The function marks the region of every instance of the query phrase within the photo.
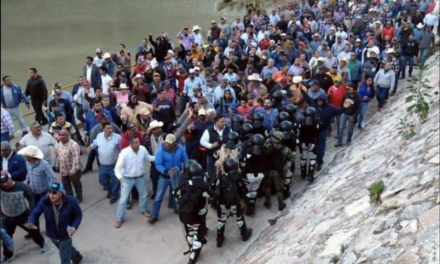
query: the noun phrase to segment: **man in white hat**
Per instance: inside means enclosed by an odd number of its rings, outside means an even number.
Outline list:
[[[147,132],[147,134],[145,137],[145,145],[147,149],[152,155],[156,156],[159,148],[163,143],[165,138],[165,135],[162,130],[164,123],[156,120],[150,122]],[[152,182],[153,188],[153,193],[150,198],[154,200],[156,195],[159,177],[160,175],[155,165],[155,162],[152,162],[150,168],[150,177]]]
[[[103,57],[104,57],[104,61],[102,66],[105,66],[107,69],[108,73],[110,76],[114,76],[117,66],[115,62],[112,60],[111,55],[110,53],[105,53]]]
[[[42,151],[37,147],[32,145],[28,145],[19,151],[18,154],[24,156],[26,160],[27,172],[27,177],[25,182],[29,187],[31,191],[34,198],[35,204],[38,204],[41,199],[42,198],[47,195],[49,188],[52,183],[56,182],[56,176],[52,169],[51,165],[44,159],[44,155]],[[39,223],[37,221],[37,227],[39,227]]]
[[[93,60],[93,65],[94,63],[97,67],[101,67],[102,66],[104,62],[103,53],[101,48],[97,48],[95,51],[96,55]]]
[[[200,33],[201,27],[197,25],[194,25],[192,29],[192,33],[194,37],[194,43],[197,43],[199,47],[203,47],[204,43],[202,35]]]
[[[392,91],[391,90],[390,96],[393,96],[396,92],[398,84],[400,69],[400,62],[394,55],[395,51],[393,48],[389,48],[385,51],[386,55],[386,57],[383,61],[382,59],[382,65],[385,65],[386,63],[390,63],[391,67],[391,70],[394,72],[395,76],[395,80]]]

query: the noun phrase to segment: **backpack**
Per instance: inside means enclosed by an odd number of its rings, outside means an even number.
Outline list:
[[[200,209],[205,205],[201,201],[201,199],[205,199],[202,195],[206,190],[206,184],[202,177],[194,177],[191,179],[186,179],[184,185],[182,189],[182,197],[178,200],[179,206],[179,218],[182,223],[191,225],[197,223]]]

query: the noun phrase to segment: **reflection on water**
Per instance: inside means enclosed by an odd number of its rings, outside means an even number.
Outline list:
[[[93,55],[96,48],[100,47],[105,51],[117,51],[119,43],[124,43],[132,54],[143,37],[147,37],[150,31],[156,37],[163,29],[175,40],[175,36],[180,29],[186,26],[191,27],[196,24],[202,26],[205,35],[211,19],[217,19],[225,14],[214,12],[214,1],[206,0],[59,0],[1,0],[1,75],[7,74],[12,76],[14,83],[18,83],[24,90],[27,80],[27,71],[29,67],[36,67],[50,88],[56,80],[63,84],[72,83],[82,71],[86,56]],[[226,14],[228,18],[234,17]]]

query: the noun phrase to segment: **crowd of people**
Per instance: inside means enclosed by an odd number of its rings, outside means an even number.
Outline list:
[[[96,159],[100,183],[111,205],[117,203],[115,228],[121,228],[134,200],[138,200],[140,213],[152,225],[159,220],[162,201],[168,192],[168,207],[172,208],[184,225],[191,263],[196,263],[204,243],[207,230],[206,219],[209,203],[217,212],[217,247],[223,247],[226,220],[235,215],[243,242],[251,238],[252,230],[244,218],[258,212],[256,200],[263,197],[265,207],[272,208],[271,196],[276,194],[278,210],[284,211],[296,168],[300,177],[312,183],[323,166],[327,139],[336,130],[337,147],[351,144],[355,127],[363,130],[366,111],[375,97],[379,113],[387,104],[387,99],[398,91],[399,80],[412,77],[414,65],[423,67],[435,41],[434,27],[438,27],[438,3],[431,0],[357,1],[304,0],[268,11],[249,8],[243,18],[237,16],[231,24],[225,16],[212,21],[205,37],[200,26],[184,27],[173,40],[167,33],[144,38],[133,56],[122,43],[116,53],[97,48],[95,56],[86,57],[86,63],[71,93],[63,90],[57,81],[50,92],[36,68],[29,68],[29,79],[24,91],[6,74],[1,87],[1,196],[3,263],[10,261],[14,255],[12,238],[17,226],[28,232],[26,238],[34,240],[43,254],[46,250],[45,239],[41,234],[39,219],[43,213],[46,220],[46,234],[60,250],[61,264],[80,263],[82,256],[73,246],[71,237],[79,227],[82,217],[79,205],[84,199],[81,176],[92,171]],[[27,125],[21,110],[23,104],[35,110],[35,121]],[[15,147],[10,144],[16,133],[13,118],[17,118],[22,134]],[[84,167],[81,161],[82,153],[87,153],[87,161]],[[300,165],[295,164],[297,151]],[[150,181],[145,177],[148,167]]]

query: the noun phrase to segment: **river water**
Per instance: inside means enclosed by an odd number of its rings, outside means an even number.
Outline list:
[[[64,84],[73,83],[82,72],[86,56],[94,56],[94,52],[97,47],[101,47],[105,51],[117,52],[120,43],[124,43],[129,51],[134,54],[143,37],[147,37],[150,31],[155,38],[162,31],[167,32],[175,43],[177,34],[184,26],[191,27],[197,24],[203,28],[205,35],[211,20],[226,16],[230,22],[234,15],[215,12],[214,1],[206,0],[1,0],[1,76],[7,74],[12,76],[14,82],[20,85],[24,90],[27,80],[27,72],[30,67],[35,67],[45,80],[49,89],[56,80]]]

